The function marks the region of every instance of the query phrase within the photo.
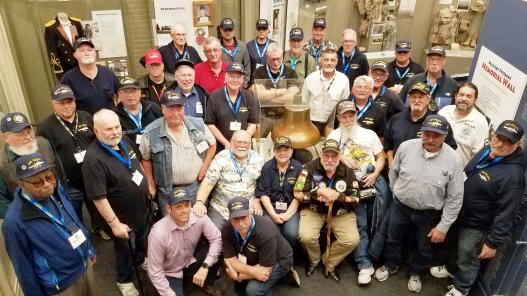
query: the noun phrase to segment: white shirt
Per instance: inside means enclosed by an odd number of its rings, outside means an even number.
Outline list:
[[[325,79],[320,70],[317,70],[306,77],[302,90],[302,100],[304,104],[309,104],[310,108],[310,118],[312,121],[323,122],[327,122],[330,115],[338,102],[348,98],[350,94],[349,81],[346,75],[335,70],[335,75],[329,79]]]
[[[483,148],[489,136],[489,126],[487,121],[483,115],[477,110],[474,107],[471,112],[464,118],[457,120],[454,113],[456,106],[454,105],[448,105],[441,109],[437,114],[444,116],[452,127],[454,133],[454,137],[458,147],[456,151],[460,156],[462,160],[462,165],[465,166],[476,153]]]

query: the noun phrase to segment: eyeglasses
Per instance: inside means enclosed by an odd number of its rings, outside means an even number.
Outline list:
[[[343,40],[342,43],[345,44],[349,44],[354,43],[357,41],[353,40]]]
[[[354,86],[352,87],[358,90],[368,90],[372,89],[371,87],[367,86]]]
[[[50,183],[55,183],[56,179],[54,174],[53,173],[49,173],[39,179],[38,181],[34,181],[22,180],[24,182],[31,184],[33,187],[38,188],[44,186],[45,182]]]
[[[181,37],[185,37],[188,35],[185,33],[176,33],[172,35],[175,35],[173,36]]]
[[[384,78],[386,75],[386,73],[372,73],[372,77],[375,78]]]
[[[278,57],[276,58],[269,58],[269,61],[272,62],[281,62],[283,58],[282,57]]]
[[[28,128],[25,128],[21,131],[17,133],[13,132],[7,132],[10,134],[18,138],[24,138],[30,135],[31,135],[32,130],[31,127],[26,127]]]
[[[238,141],[234,141],[235,144],[239,146],[248,146],[250,145],[250,141],[242,141],[236,140]]]

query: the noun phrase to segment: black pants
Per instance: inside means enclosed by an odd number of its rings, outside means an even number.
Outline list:
[[[108,232],[114,243],[114,247],[116,259],[116,266],[117,282],[124,283],[132,282],[132,278],[134,273],[134,266],[138,266],[143,263],[147,253],[147,241],[149,229],[149,225],[146,221],[133,229],[129,234],[132,244],[133,250],[130,250],[128,240],[115,237],[110,229]]]

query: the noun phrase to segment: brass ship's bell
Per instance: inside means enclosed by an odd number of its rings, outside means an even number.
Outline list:
[[[310,111],[309,106],[298,106],[293,105],[289,106],[285,106],[285,109],[283,117],[274,127],[271,135],[273,139],[283,136],[287,137],[291,140],[293,148],[298,149],[311,147],[319,142],[321,136],[316,126],[310,121]]]

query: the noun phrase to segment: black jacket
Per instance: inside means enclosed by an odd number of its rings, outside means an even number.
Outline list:
[[[158,50],[161,54],[164,65],[164,72],[166,72],[174,74],[175,70],[175,64],[180,58],[176,58],[176,49],[172,40],[169,44],[160,47]],[[195,65],[202,62],[202,60],[195,48],[186,44],[185,45],[185,51],[188,51],[188,60],[192,61]]]
[[[120,122],[122,127],[123,135],[126,135],[132,142],[137,144],[136,141],[136,137],[138,133],[138,129],[136,125],[133,120],[129,117],[121,101],[117,106],[115,110],[119,117]],[[141,100],[142,108],[142,116],[141,121],[143,131],[146,127],[146,126],[158,118],[163,117],[160,106],[154,103],[146,101]]]
[[[397,74],[396,69],[397,68],[395,60],[389,63],[388,64],[388,73],[389,75],[387,79],[384,84],[387,87],[392,87],[396,84],[399,84],[404,85],[408,79],[409,79],[417,74],[421,73],[425,72],[424,71],[423,67],[419,64],[415,62],[410,59],[410,63],[408,66],[409,69],[407,74],[403,77],[399,78]],[[402,72],[401,75],[403,74]]]
[[[62,30],[58,17],[45,23],[45,41],[48,54],[49,65],[52,67],[53,72],[57,78],[61,79],[61,76],[69,70],[76,67],[78,65],[77,61],[73,55],[73,46],[68,39],[66,33]],[[85,36],[80,20],[81,19],[70,17],[72,38],[74,40]]]
[[[136,80],[141,90],[141,99],[144,100],[148,101],[153,102],[159,105],[160,101],[156,97],[152,97],[150,92],[149,89],[149,78],[148,74],[146,74]],[[167,88],[175,78],[174,79],[174,74],[169,73],[165,72],[164,74],[164,78],[166,82]]]
[[[451,99],[450,104],[453,104],[454,92],[457,85],[456,81],[449,76],[442,70],[442,75],[437,81],[437,87],[431,97],[437,104],[437,98],[442,97]],[[402,101],[405,102],[409,91],[410,87],[419,82],[426,83],[428,70],[424,72],[415,75],[407,80],[401,91],[399,95]]]
[[[464,193],[463,206],[458,218],[459,223],[463,227],[473,228],[487,232],[485,240],[485,244],[492,248],[500,248],[511,234],[515,215],[518,209],[519,202],[522,197],[524,189],[524,178],[523,153],[520,149],[496,164],[484,168],[471,170],[477,163],[485,151],[489,147],[485,147],[475,155],[465,168],[465,172],[467,178],[464,184]]]
[[[350,63],[349,69],[345,73],[344,70],[345,67],[342,60],[342,55],[343,49],[341,46],[338,50],[337,54],[338,64],[337,62],[336,70],[344,74],[348,77],[349,81],[350,91],[354,83],[355,78],[362,75],[368,75],[369,67],[368,61],[365,55],[356,47],[354,55],[349,63]]]
[[[200,101],[203,108],[203,116],[206,114],[208,97],[209,97],[209,94],[204,88],[197,84],[193,84],[198,94],[199,98]],[[174,81],[169,84],[167,88],[167,90],[175,90],[178,86],[177,81],[174,80]]]

